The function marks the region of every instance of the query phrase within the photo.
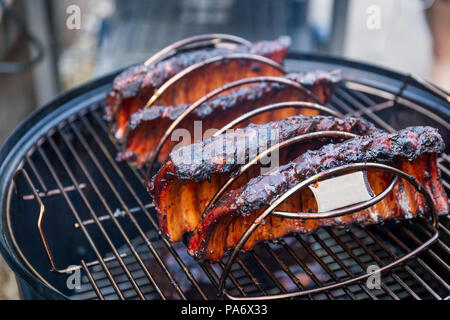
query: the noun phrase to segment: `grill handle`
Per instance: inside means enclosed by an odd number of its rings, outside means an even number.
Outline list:
[[[42,227],[44,216],[45,218],[45,206],[34,185],[25,169],[21,168],[15,173],[14,180],[14,184],[19,175],[22,175],[31,190],[33,196],[37,203],[39,207],[39,214],[37,224],[38,231],[42,242],[50,263],[51,267],[51,271],[61,274],[65,274],[74,268],[59,269],[57,268],[51,251],[46,237]]]

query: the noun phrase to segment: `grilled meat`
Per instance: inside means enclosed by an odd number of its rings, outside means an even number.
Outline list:
[[[226,181],[234,170],[247,161],[238,161],[238,157],[244,156],[248,158],[249,151],[256,150],[260,152],[268,147],[267,138],[271,138],[277,131],[279,143],[295,136],[311,132],[333,130],[351,132],[361,135],[369,134],[378,131],[373,125],[362,119],[349,117],[341,120],[334,117],[324,116],[307,117],[299,115],[282,120],[258,125],[252,125],[242,132],[228,133],[192,145],[179,148],[170,154],[170,159],[154,177],[150,188],[156,207],[160,224],[165,235],[172,241],[179,241],[184,233],[191,231],[195,228],[199,221],[202,213],[209,201],[220,187],[222,183]],[[320,142],[316,141],[312,144],[295,145],[295,147],[288,148],[279,156],[282,163],[286,159],[292,159],[288,152],[293,152],[295,156]],[[258,168],[254,168],[235,182],[234,186],[242,184],[251,177],[260,172]],[[192,161],[192,155],[203,155],[203,161]],[[257,135],[250,138],[246,133],[249,129]],[[226,151],[221,147],[227,145]],[[222,150],[214,154],[214,150]]]
[[[313,98],[295,88],[277,83],[260,83],[234,90],[204,103],[196,109],[180,123],[179,128],[187,129],[192,137],[194,136],[194,121],[202,120],[201,136],[207,129],[220,128],[241,114],[251,110],[271,103],[287,101],[304,101],[315,102]],[[153,106],[139,111],[132,115],[125,140],[125,149],[118,155],[117,160],[129,160],[139,167],[146,162],[162,135],[162,130],[166,129],[189,105],[185,104],[178,106]],[[298,82],[313,93],[326,105],[334,89],[340,81],[340,72],[334,72],[314,71],[316,72],[291,74],[284,76],[288,79]],[[290,108],[262,114],[251,119],[251,123],[263,123],[273,120],[279,120],[296,114],[317,115],[317,111],[308,109],[298,110]],[[159,155],[160,163],[164,160],[178,141],[167,140]],[[181,141],[184,145],[192,143],[192,141]],[[249,122],[239,125],[243,128]]]
[[[428,127],[411,127],[392,134],[378,132],[370,136],[358,137],[339,144],[328,144],[317,150],[308,151],[289,164],[280,167],[278,171],[251,179],[248,183],[227,193],[218,203],[207,212],[196,228],[189,244],[189,253],[198,259],[217,260],[221,259],[226,251],[236,246],[241,236],[258,215],[279,196],[302,181],[313,175],[328,169],[348,164],[362,162],[378,162],[394,166],[414,176],[432,195],[435,207],[440,214],[447,214],[449,209],[447,199],[440,181],[440,175],[436,161],[437,153],[442,152],[444,148],[443,140],[436,129]],[[308,234],[323,226],[343,226],[355,223],[369,224],[376,223],[389,219],[401,219],[412,218],[425,213],[429,208],[424,197],[405,181],[400,179],[393,191],[383,200],[369,208],[353,214],[336,218],[309,220],[300,220],[281,218],[270,216],[262,222],[245,244],[242,250],[249,250],[259,241],[279,238],[293,232]],[[280,210],[299,212],[317,211],[317,206],[310,190],[305,190],[299,194],[295,194],[277,208]],[[390,174],[379,171],[369,170],[368,175],[370,185],[376,194],[384,190],[392,178]]]
[[[264,41],[253,44],[250,48],[242,45],[236,45],[234,49],[217,48],[210,50],[198,50],[181,54],[150,66],[140,65],[130,68],[117,76],[113,83],[113,87],[106,100],[105,117],[111,121],[111,130],[118,141],[123,139],[130,116],[144,106],[155,91],[169,79],[182,70],[190,66],[216,56],[225,56],[231,53],[248,53],[263,56],[278,62],[282,62],[290,44],[290,37],[281,37],[274,41]],[[174,85],[158,100],[158,104],[173,106],[193,102],[208,92],[229,82],[247,77],[260,76],[277,76],[281,73],[272,67],[256,62],[251,62],[247,60],[226,60],[226,59],[193,72]]]

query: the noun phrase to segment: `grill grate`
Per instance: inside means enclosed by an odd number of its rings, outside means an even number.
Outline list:
[[[224,263],[196,263],[186,252],[186,246],[182,243],[173,244],[161,237],[153,206],[145,190],[145,169],[139,170],[126,163],[117,163],[114,159],[117,149],[108,135],[108,128],[102,117],[101,104],[96,104],[61,123],[40,140],[24,159],[23,168],[29,175],[29,188],[38,190],[37,195],[47,207],[57,206],[58,210],[47,210],[41,225],[46,233],[46,222],[51,219],[58,219],[58,215],[71,215],[70,226],[75,232],[79,243],[77,256],[81,258],[69,267],[58,264],[61,250],[55,241],[48,243],[54,255],[54,267],[59,274],[80,269],[83,283],[71,298],[78,299],[215,299]],[[354,226],[344,230],[325,229],[309,236],[297,235],[276,241],[257,245],[253,251],[239,255],[227,280],[226,287],[231,294],[246,297],[275,294],[320,287],[330,283],[343,281],[365,273],[369,265],[383,266],[406,254],[430,238],[433,233],[428,224],[407,221],[389,223],[362,228]],[[434,244],[420,253],[417,257],[382,274],[382,283],[379,289],[368,289],[364,281],[328,291],[307,295],[299,299],[443,299],[449,295],[450,269],[448,264],[450,252],[449,217],[443,216],[438,226],[440,237]],[[395,131],[395,127],[383,120],[382,113],[396,107],[405,106],[398,96],[390,94],[385,97],[352,87],[352,82],[344,82],[336,91],[328,106],[345,114],[361,116],[389,131]],[[450,157],[444,153],[439,160],[445,189],[450,191]],[[35,199],[32,194],[24,194],[22,200],[27,201]],[[437,118],[438,123],[449,126],[445,120]],[[423,110],[415,107],[416,112]]]

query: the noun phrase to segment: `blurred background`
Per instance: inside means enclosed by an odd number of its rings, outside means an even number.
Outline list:
[[[35,109],[49,101],[61,92],[94,78],[129,65],[144,61],[158,50],[175,41],[192,35],[206,33],[230,33],[252,40],[272,39],[285,34],[293,39],[291,50],[334,55],[378,65],[406,73],[414,73],[427,79],[450,92],[450,0],[0,0],[0,146],[20,122]],[[0,299],[15,299],[19,297],[13,273],[0,259]]]

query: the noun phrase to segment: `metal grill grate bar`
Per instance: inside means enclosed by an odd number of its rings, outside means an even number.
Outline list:
[[[134,288],[141,299],[145,299],[144,295],[132,275],[128,268],[121,257],[117,249],[108,233],[104,228],[101,223],[98,219],[96,214],[90,202],[85,194],[78,186],[79,184],[73,172],[70,168],[67,162],[64,158],[54,140],[52,136],[49,136],[48,139],[52,149],[55,152],[65,171],[70,178],[71,182],[75,185],[78,193],[81,197],[84,203],[88,209],[90,214],[94,220],[100,231],[108,243],[113,252]],[[105,199],[101,195],[96,187],[92,186],[96,192],[97,195],[101,200],[108,212],[112,215],[112,213],[107,205]],[[165,298],[161,291],[159,291],[161,298]],[[134,249],[131,245],[130,248],[133,252]]]
[[[332,257],[335,262],[339,264],[343,271],[344,270],[347,275],[348,276],[352,278],[356,276],[339,257],[318,235],[314,234],[313,237],[316,242],[325,250],[330,257]],[[363,283],[359,282],[356,283],[360,286],[360,287],[370,298],[374,300],[378,300],[378,299]]]
[[[79,224],[83,223],[76,210],[74,206],[64,189],[59,178],[44,152],[42,151],[40,145],[37,148],[39,154],[42,158],[46,166],[50,172],[66,202],[70,208],[71,211],[74,216]],[[94,242],[92,238],[88,232],[86,228],[82,227],[82,230],[91,247],[95,254],[103,269],[106,274],[119,298],[124,298],[117,284],[102,258],[101,254],[96,247]]]
[[[297,255],[293,249],[287,245],[285,241],[283,239],[279,240],[283,247],[296,262],[304,271],[314,282],[318,287],[322,287],[322,283],[319,280],[310,269]],[[325,292],[325,295],[330,299],[335,299],[332,294],[331,292]]]
[[[375,243],[379,246],[392,258],[395,260],[399,258],[382,242],[369,230],[366,231],[366,232]],[[421,300],[419,296],[405,283],[401,279],[398,275],[391,270],[390,273],[400,285],[412,295],[415,299],[420,300]],[[409,274],[417,279],[421,279],[410,269],[407,265],[404,265],[404,268]],[[365,248],[365,246],[352,232],[351,234],[353,239],[358,242],[361,246]],[[382,261],[374,254],[370,256],[377,257],[376,260],[380,265],[383,265]],[[427,289],[429,287],[427,286],[423,286]]]
[[[104,296],[102,294],[90,272],[84,260],[81,260],[81,265],[83,269],[86,274],[89,281],[96,294],[100,300],[104,300]]]
[[[307,251],[320,265],[331,277],[333,281],[337,282],[339,280],[335,273],[325,264],[321,258],[317,256],[317,255],[310,247],[299,235],[294,235],[297,240]],[[349,297],[353,300],[357,300],[353,293],[349,290],[347,286],[344,286],[344,290]]]
[[[92,187],[106,209],[110,217],[113,221],[117,228],[129,247],[131,251],[138,261],[145,273],[148,278],[160,294],[163,299],[164,297],[161,291],[158,287],[153,277],[149,272],[147,268],[142,261],[136,251],[130,240],[121,226],[114,215],[111,209],[107,203],[105,198],[101,194],[97,186],[88,172],[86,168],[76,152],[73,147],[62,132],[59,129],[58,132],[63,139],[82,170],[84,174],[88,180],[91,187]],[[92,158],[110,187],[117,196],[117,192],[101,168],[99,168],[98,161],[94,160],[95,159],[90,148],[86,145],[84,140],[79,134],[78,130],[70,123],[69,125],[83,144],[86,149],[85,149]],[[119,200],[123,205],[125,209],[130,216],[128,209],[118,195]],[[101,221],[98,218],[97,221]]]
[[[375,123],[389,132],[393,132],[396,130],[395,129],[366,107],[352,96],[348,91],[341,88],[336,89],[335,97],[337,95],[343,97],[341,98],[347,101],[347,105],[352,105],[356,107],[365,115],[371,120]],[[376,104],[370,101],[370,105],[373,106]]]
[[[409,253],[411,250],[396,236],[389,230],[388,229],[387,234],[397,245],[399,245],[405,252]],[[421,266],[428,270],[431,270],[423,261],[421,258],[417,257],[416,260]],[[440,299],[440,296],[433,290],[428,286],[427,285],[427,289],[436,299]]]
[[[329,230],[329,233],[334,240],[339,244],[350,257],[352,257],[363,270],[367,270],[368,266],[364,263],[355,255],[352,252],[348,247],[340,238],[336,236],[333,230]],[[390,296],[395,300],[399,300],[398,296],[390,289],[383,283],[379,284],[383,290]],[[368,249],[367,247],[361,247],[370,255],[371,255],[371,253]]]

